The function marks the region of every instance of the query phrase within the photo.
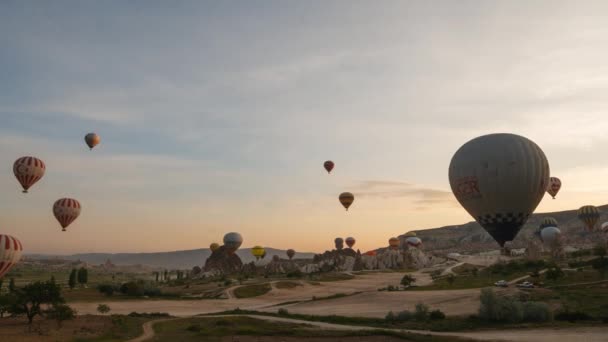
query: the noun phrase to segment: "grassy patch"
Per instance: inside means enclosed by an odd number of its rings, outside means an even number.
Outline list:
[[[482,267],[466,263],[465,264],[455,267],[451,270],[455,273],[459,275],[464,274],[472,274],[476,271],[473,270],[478,270],[482,268]]]
[[[322,273],[316,274],[312,277],[314,281],[323,282],[337,281],[350,280],[355,278],[355,276],[350,274],[342,273],[335,273],[331,272],[333,273]]]
[[[271,290],[270,284],[266,283],[264,284],[260,284],[243,286],[239,287],[234,290],[234,295],[238,298],[250,298],[260,296],[265,294]]]
[[[413,334],[403,334],[394,332],[377,330],[359,331],[326,330],[314,328],[310,325],[285,322],[272,322],[256,318],[232,316],[207,318],[197,317],[159,323],[154,326],[156,335],[153,341],[167,341],[178,339],[183,342],[188,341],[219,341],[222,336],[281,336],[304,337],[337,337],[360,336],[389,336],[412,341],[433,341],[446,342],[463,340],[449,337],[435,337]]]
[[[103,333],[101,336],[89,338],[76,338],[72,341],[91,342],[104,342],[123,341],[131,339],[143,334],[142,325],[152,318],[138,317],[133,317],[121,315],[111,315],[111,323]],[[87,329],[84,327],[80,329]]]
[[[278,289],[292,289],[299,286],[303,286],[300,283],[287,281],[280,281],[278,282],[277,282],[273,285]]]

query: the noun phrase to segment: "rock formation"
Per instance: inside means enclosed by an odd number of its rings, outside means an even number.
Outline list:
[[[240,272],[243,266],[241,259],[232,251],[224,246],[221,246],[214,252],[211,255],[206,261],[203,270],[205,273],[226,274],[230,274]]]

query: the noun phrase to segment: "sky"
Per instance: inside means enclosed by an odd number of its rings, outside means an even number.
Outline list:
[[[483,1],[64,1],[42,2],[9,0],[0,2],[0,166],[0,232],[18,237],[28,253],[147,252],[204,248],[232,230],[242,233],[245,247],[256,245],[319,252],[332,248],[334,237],[354,236],[361,252],[386,245],[388,238],[413,230],[465,223],[472,220],[451,195],[447,169],[453,153],[468,140],[487,133],[506,132],[524,135],[537,143],[549,158],[551,174],[562,178],[563,188],[555,201],[546,195],[536,212],[574,209],[586,204],[608,204],[608,159],[602,157],[608,149],[608,2],[538,1],[533,2]],[[24,196],[12,173],[12,163],[23,154],[42,158],[48,167],[45,177]],[[52,215],[52,203],[60,197],[76,197],[84,207],[78,219],[64,233]],[[347,213],[336,199],[342,191],[354,192],[356,200]],[[102,143],[90,152],[82,138],[89,132],[99,133]],[[321,166],[329,158],[337,164],[330,176]]]

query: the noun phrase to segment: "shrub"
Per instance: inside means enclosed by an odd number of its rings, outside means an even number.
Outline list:
[[[101,293],[105,294],[107,296],[112,296],[114,292],[115,289],[113,285],[109,284],[100,284],[97,286],[97,290]]]
[[[140,297],[144,295],[144,289],[142,285],[136,282],[133,281],[122,284],[120,288],[120,292],[129,296],[136,296]]]
[[[390,310],[386,316],[385,315],[385,320],[389,322],[394,322],[396,318],[395,314],[391,311]]]
[[[289,278],[299,278],[303,277],[303,273],[298,269],[289,272],[285,275]]]
[[[552,313],[549,307],[546,303],[538,302],[527,302],[523,304],[523,320],[526,322],[546,322],[552,320]]]
[[[432,320],[441,320],[445,319],[446,316],[441,310],[437,309],[430,312],[429,317]]]
[[[61,327],[63,321],[68,320],[73,320],[76,316],[76,311],[66,304],[54,304],[51,308],[46,311],[47,317],[51,319],[55,319],[57,321],[58,327]]]
[[[278,314],[281,315],[285,316],[289,315],[289,314],[288,310],[284,308],[280,308],[278,311]]]
[[[97,308],[97,311],[102,314],[106,314],[107,313],[111,310],[109,306],[105,304],[99,304]]]
[[[522,303],[512,298],[501,297],[497,296],[493,290],[489,288],[481,290],[479,314],[480,319],[488,321],[501,322],[507,322],[511,323],[520,322],[523,320],[523,310]]]
[[[406,310],[402,310],[404,311],[399,312],[396,317],[395,319],[400,322],[404,322],[408,321],[412,319],[413,315],[410,311]]]
[[[200,332],[201,328],[200,324],[192,324],[185,329],[192,332]]]
[[[570,311],[568,307],[567,306],[558,311],[555,315],[555,320],[564,321],[575,322],[581,320],[592,320],[593,318],[588,314],[582,311],[574,310],[576,311]]]
[[[415,311],[414,315],[415,319],[419,321],[426,321],[429,315],[429,310],[428,306],[422,303],[418,303],[415,307]]]

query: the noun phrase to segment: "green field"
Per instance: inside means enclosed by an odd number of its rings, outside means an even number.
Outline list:
[[[238,298],[250,298],[260,296],[267,293],[271,290],[271,285],[267,283],[262,284],[248,285],[239,287],[234,290],[234,295]]]
[[[177,340],[181,342],[194,341],[222,341],[224,336],[253,336],[298,337],[308,338],[312,337],[387,336],[386,341],[390,341],[389,337],[393,337],[393,340],[418,341],[435,341],[439,342],[462,341],[462,339],[412,334],[404,334],[380,330],[356,331],[327,330],[315,328],[311,325],[282,322],[270,322],[265,320],[240,316],[232,316],[234,317],[190,318],[158,323],[154,327],[156,335],[152,341],[166,341]]]

